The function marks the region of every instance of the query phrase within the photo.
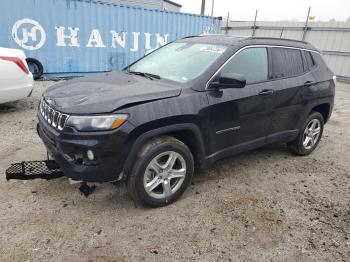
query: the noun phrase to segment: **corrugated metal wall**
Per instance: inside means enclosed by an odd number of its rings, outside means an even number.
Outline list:
[[[197,35],[203,33],[219,33],[219,20],[210,17],[179,13],[173,13],[159,10],[99,3],[87,0],[1,0],[0,6],[2,11],[0,18],[0,46],[14,48],[21,48],[26,52],[27,56],[37,58],[43,63],[46,73],[74,73],[119,70],[128,64],[143,56],[147,50],[153,49],[173,40],[190,35]]]
[[[121,5],[138,6],[144,7],[147,8],[162,9],[163,1],[161,0],[92,0],[96,2],[112,3]]]
[[[224,19],[222,23],[221,31],[225,34],[241,36],[256,36],[286,38],[299,40],[303,39],[311,43],[323,52],[326,62],[335,73],[340,80],[350,81],[350,22],[309,22],[304,36],[305,26],[305,22],[256,22],[255,27],[253,21],[241,22],[232,21],[228,22]]]
[[[178,6],[163,0],[92,0],[97,2],[112,3],[122,5],[136,6],[149,8],[160,9],[169,11],[174,12],[180,12],[182,8]]]

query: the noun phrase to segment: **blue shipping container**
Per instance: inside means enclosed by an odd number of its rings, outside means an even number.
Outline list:
[[[171,41],[191,35],[198,35],[204,33],[219,33],[219,21],[212,17],[181,13],[175,13],[152,9],[107,4],[86,0],[1,0],[0,5],[1,14],[0,19],[0,47],[6,47],[23,49],[28,57],[36,58],[42,62],[46,73],[62,74],[73,73],[98,72],[116,70],[120,70],[128,64],[143,56],[147,52]]]

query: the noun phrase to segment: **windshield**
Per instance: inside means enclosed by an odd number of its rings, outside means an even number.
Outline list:
[[[191,43],[171,43],[151,53],[128,68],[128,71],[132,72],[145,73],[155,75],[161,78],[172,80],[178,82],[185,83],[196,78],[200,75],[226,50],[225,46],[209,44]]]

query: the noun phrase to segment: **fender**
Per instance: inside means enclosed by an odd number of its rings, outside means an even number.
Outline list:
[[[148,131],[139,136],[134,143],[129,153],[125,163],[123,171],[124,175],[129,173],[130,169],[131,170],[138,153],[144,144],[150,139],[165,134],[172,132],[181,131],[189,131],[193,132],[195,139],[195,144],[198,156],[199,162],[203,162],[205,158],[205,150],[203,138],[200,130],[198,126],[192,123],[185,123],[181,124],[176,124],[162,127]]]

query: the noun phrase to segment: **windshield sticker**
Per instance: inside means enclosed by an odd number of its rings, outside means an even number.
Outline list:
[[[221,54],[225,51],[225,48],[218,47],[214,46],[203,46],[205,47],[201,47],[200,50],[200,51],[205,52],[209,52]]]

